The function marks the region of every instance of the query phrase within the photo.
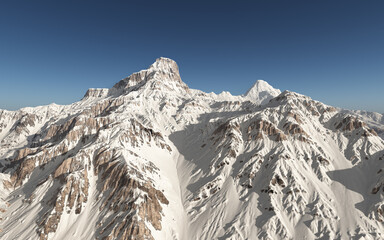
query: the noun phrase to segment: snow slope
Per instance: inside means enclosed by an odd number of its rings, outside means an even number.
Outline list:
[[[268,103],[271,99],[279,95],[282,92],[278,89],[274,88],[265,81],[263,80],[257,80],[253,86],[246,93],[243,97],[258,104],[264,104]]]
[[[275,89],[261,79],[243,96],[234,96],[227,92],[217,94],[191,89],[181,80],[177,64],[172,59],[160,58],[147,69],[137,72],[115,84],[112,89],[89,89],[82,100],[66,106],[53,105],[21,109],[17,111],[0,110],[0,176],[1,180],[0,203],[0,239],[9,239],[382,239],[384,231],[384,141],[376,131],[383,126],[382,115],[334,108],[297,93]]]

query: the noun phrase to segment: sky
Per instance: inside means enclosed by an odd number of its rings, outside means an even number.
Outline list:
[[[384,1],[326,0],[303,1],[289,0],[221,1],[70,1],[24,1],[6,0],[0,2],[0,109],[14,110],[28,106],[46,105],[51,103],[68,104],[80,100],[88,88],[110,88],[121,79],[148,67],[160,56],[171,58],[178,63],[182,80],[192,88],[210,92],[228,91],[235,95],[243,94],[259,79],[263,79],[276,88],[298,92],[330,105],[350,109],[359,109],[384,113]]]

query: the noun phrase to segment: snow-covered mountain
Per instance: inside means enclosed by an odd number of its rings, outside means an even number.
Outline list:
[[[384,239],[384,140],[376,133],[384,130],[382,115],[337,109],[297,93],[275,89],[261,79],[244,95],[234,96],[227,92],[216,94],[190,89],[181,79],[177,65],[172,59],[160,58],[148,68],[119,81],[112,89],[89,89],[81,101],[65,106],[53,104],[34,108],[24,108],[17,111],[0,110],[0,239],[270,239]]]
[[[278,89],[274,88],[265,81],[263,80],[257,80],[253,87],[248,90],[244,96],[244,98],[249,100],[257,104],[264,104],[268,103],[271,99],[278,96],[282,92]]]

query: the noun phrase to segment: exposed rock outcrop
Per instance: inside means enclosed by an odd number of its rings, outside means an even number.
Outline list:
[[[273,124],[266,120],[258,119],[256,120],[251,122],[248,127],[247,132],[248,135],[248,139],[259,140],[263,139],[263,134],[275,141],[283,141],[287,139],[286,135]]]

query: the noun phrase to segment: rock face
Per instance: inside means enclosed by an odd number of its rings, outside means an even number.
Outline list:
[[[92,89],[88,89],[82,100],[84,100],[96,98],[100,98],[104,97],[108,95],[109,89],[99,88],[100,89],[90,88]]]
[[[174,90],[175,85],[176,86],[185,90],[188,91],[189,89],[187,85],[181,81],[179,70],[177,64],[173,60],[166,58],[161,57],[156,60],[147,70],[143,70],[139,72],[135,73],[128,77],[115,84],[111,90],[111,94],[119,95],[123,92],[128,92],[137,90],[145,84],[151,82],[153,90]]]
[[[110,89],[89,89],[81,101],[65,106],[53,105],[10,111],[0,110],[0,239],[270,239],[380,239],[384,238],[384,141],[379,130],[384,128],[380,114],[375,114],[337,109],[297,93],[275,89],[260,79],[244,96],[233,96],[227,92],[218,95],[191,89],[182,82],[177,64],[172,59],[160,58],[147,69],[133,74],[117,83]]]

